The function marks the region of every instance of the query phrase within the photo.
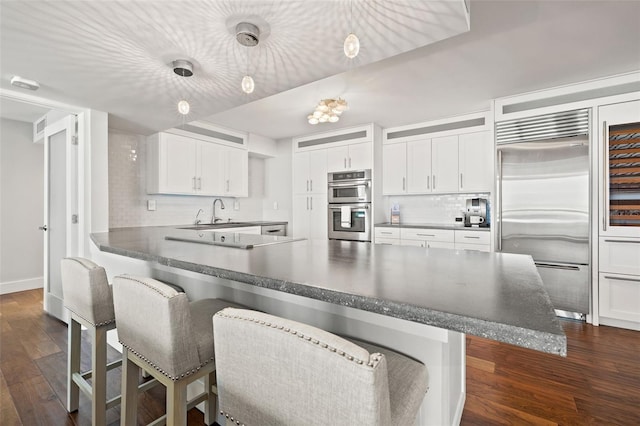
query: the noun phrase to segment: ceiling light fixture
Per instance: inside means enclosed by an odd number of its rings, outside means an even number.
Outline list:
[[[236,25],[236,41],[243,46],[248,48],[258,46],[260,39],[260,30],[256,25],[246,22],[241,22]],[[246,72],[241,82],[241,87],[244,93],[251,94],[255,89],[255,83],[253,79],[249,74],[249,50],[247,50]]]
[[[319,102],[313,112],[307,116],[308,123],[314,125],[320,123],[324,123],[328,122],[333,123],[339,121],[340,115],[348,109],[348,104],[344,99],[340,98],[335,99],[331,98],[327,99],[324,99]]]
[[[353,18],[353,5],[352,0],[350,0],[350,21],[349,23],[350,31],[349,35],[345,38],[343,48],[345,54],[349,59],[353,59],[358,55],[360,48],[360,44],[359,39],[353,31],[352,16]]]
[[[176,60],[172,62],[173,67],[173,71],[178,75],[184,77],[189,77],[193,75],[193,65],[190,61],[186,60]]]
[[[11,80],[11,84],[14,86],[30,90],[36,90],[40,87],[38,82],[33,80],[29,80],[18,76],[13,76]]]
[[[190,105],[187,100],[183,100],[179,101],[177,106],[178,108],[178,112],[183,115],[188,115],[190,111]]]

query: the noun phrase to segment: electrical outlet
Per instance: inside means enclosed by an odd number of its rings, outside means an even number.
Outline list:
[[[155,211],[156,209],[156,200],[147,200],[147,210],[150,211]]]

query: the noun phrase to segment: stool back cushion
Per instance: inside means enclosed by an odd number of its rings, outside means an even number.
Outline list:
[[[390,409],[386,359],[380,354],[371,354],[366,350],[342,338],[311,326],[250,310],[227,308],[217,313],[213,318],[218,392],[221,412],[246,425],[279,425],[283,424],[318,425],[388,425],[390,421]]]
[[[61,275],[65,307],[94,326],[101,326],[114,322],[115,320],[112,291],[104,268],[87,259],[81,258],[63,258],[61,262]]]
[[[186,293],[179,293],[173,288],[155,279],[122,275],[114,278],[114,301],[119,340],[125,347],[174,381],[197,371],[201,364],[194,335],[188,299]]]

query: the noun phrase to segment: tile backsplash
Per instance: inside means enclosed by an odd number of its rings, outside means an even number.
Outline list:
[[[180,225],[193,223],[198,209],[204,210],[200,215],[204,222],[211,221],[213,200],[217,197],[210,197],[146,194],[146,140],[145,136],[109,131],[109,214],[110,228],[142,226]],[[231,218],[235,220],[262,220],[264,190],[264,159],[249,157],[249,198],[223,198],[225,210],[218,209],[218,216],[224,219]],[[147,200],[156,200],[156,211],[147,211]],[[238,210],[234,209],[234,202],[237,203]]]
[[[466,200],[470,198],[485,198],[490,202],[490,193],[470,193],[468,194],[447,194],[425,195],[399,196],[387,196],[383,197],[383,204],[385,211],[384,222],[390,222],[390,214],[392,204],[397,203],[400,205],[400,223],[404,223],[454,224],[456,217],[461,217],[466,207]]]

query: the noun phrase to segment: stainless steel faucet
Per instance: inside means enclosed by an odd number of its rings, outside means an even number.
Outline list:
[[[224,210],[225,208],[225,206],[223,202],[220,198],[216,198],[213,202],[213,209],[211,223],[214,224],[218,222],[218,221],[222,221],[222,218],[217,217],[215,213],[216,211],[216,202],[219,201],[220,203],[221,209]]]
[[[200,213],[204,213],[205,212],[201,209],[199,209],[196,215],[196,217],[194,223],[195,225],[199,225],[201,222],[201,221],[198,217]]]

